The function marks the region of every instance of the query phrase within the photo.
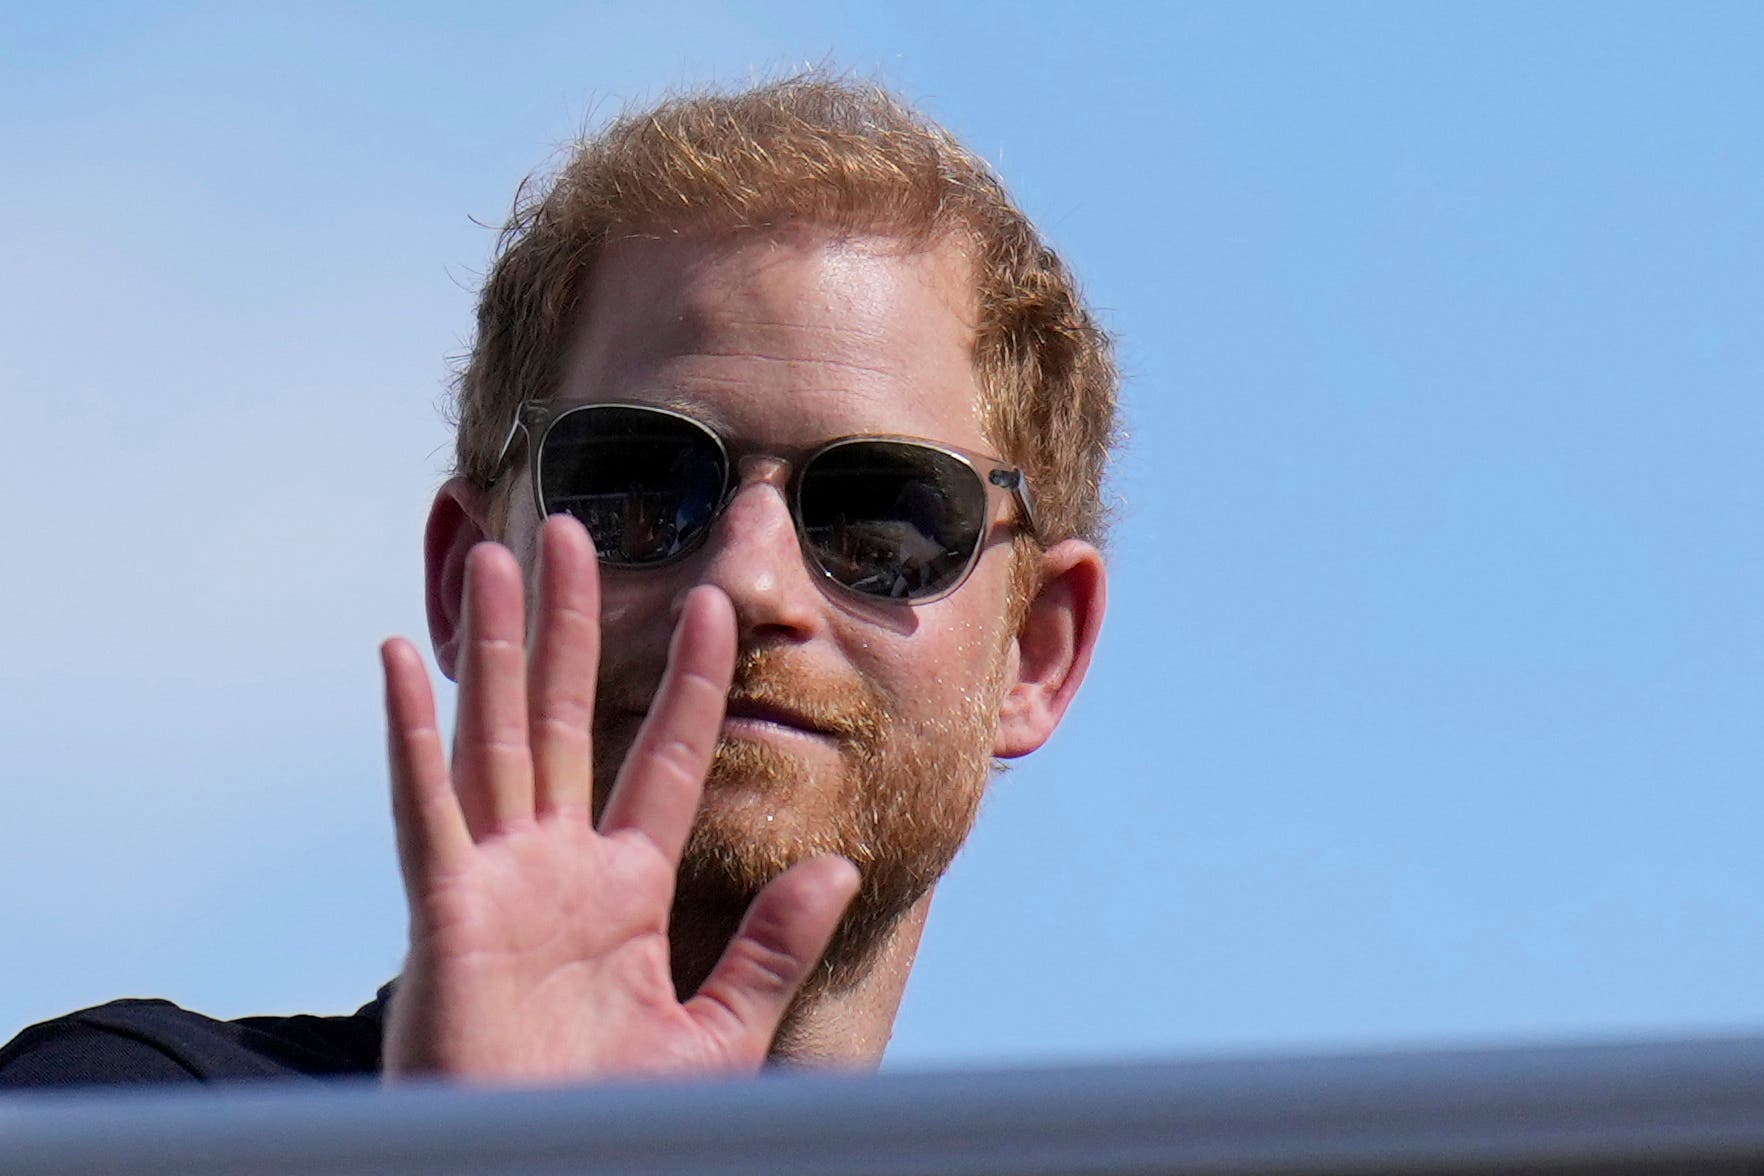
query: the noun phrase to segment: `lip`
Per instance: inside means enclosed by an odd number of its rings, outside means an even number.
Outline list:
[[[757,732],[778,730],[823,740],[835,738],[832,733],[818,726],[806,716],[779,705],[751,700],[731,700],[726,706],[724,724],[733,734],[746,730]]]
[[[726,700],[722,725],[724,734],[733,737],[806,739],[828,744],[840,744],[850,735],[843,727],[816,719],[809,714],[778,701],[753,696],[742,692]],[[619,699],[609,706],[609,713],[600,721],[603,734],[630,732],[632,739],[648,717],[647,708],[640,709],[629,700]]]

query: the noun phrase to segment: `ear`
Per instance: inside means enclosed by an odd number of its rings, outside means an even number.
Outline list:
[[[1008,662],[1011,674],[998,717],[993,755],[1000,758],[1013,758],[1037,750],[1052,735],[1081,686],[1097,643],[1106,606],[1106,569],[1100,552],[1088,542],[1070,538],[1041,554],[1039,588],[1029,604]]]
[[[442,485],[436,493],[426,524],[424,544],[427,615],[432,645],[439,669],[450,679],[455,679],[461,629],[466,556],[473,546],[489,537],[486,493],[468,480],[455,476]]]

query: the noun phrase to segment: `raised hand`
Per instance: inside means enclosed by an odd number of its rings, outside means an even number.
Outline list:
[[[839,857],[802,862],[773,880],[755,900],[729,947],[696,994],[681,1004],[669,968],[668,917],[679,863],[716,744],[735,654],[735,621],[729,599],[713,587],[692,590],[675,630],[661,687],[595,828],[590,734],[599,648],[599,578],[590,539],[575,519],[555,515],[542,530],[531,658],[524,644],[523,588],[519,566],[505,547],[482,543],[468,555],[455,746],[450,777],[426,670],[412,645],[396,638],[383,646],[395,824],[410,913],[410,950],[388,1016],[383,1064],[387,1079],[428,1073],[487,1080],[566,1080],[619,1075],[753,1070],[762,1063],[789,1002],[822,953],[858,882],[856,868]]]

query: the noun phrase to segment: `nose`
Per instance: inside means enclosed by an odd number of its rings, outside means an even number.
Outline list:
[[[713,584],[728,595],[735,609],[739,638],[743,647],[800,642],[814,636],[819,621],[822,596],[805,565],[787,500],[788,466],[776,458],[746,457],[739,462],[739,481],[725,510],[711,527],[695,582]],[[684,590],[674,603],[676,611],[684,604]]]

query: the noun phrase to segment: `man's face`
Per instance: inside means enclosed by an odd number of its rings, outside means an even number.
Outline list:
[[[826,588],[804,561],[782,485],[747,478],[701,548],[682,561],[651,570],[603,569],[603,660],[596,718],[597,797],[603,801],[659,680],[673,623],[689,588],[710,583],[728,593],[737,614],[741,655],[728,719],[682,874],[679,910],[688,922],[730,924],[763,882],[793,861],[824,852],[843,853],[863,869],[866,885],[829,957],[835,976],[854,972],[882,934],[942,873],[972,824],[989,769],[998,704],[1012,660],[1007,620],[1010,545],[992,542],[968,580],[950,596],[918,607],[859,600]],[[705,422],[738,453],[797,454],[849,434],[903,434],[991,452],[979,422],[972,354],[974,294],[968,263],[951,245],[909,252],[891,240],[829,238],[804,232],[630,239],[608,248],[593,278],[559,398],[656,405]],[[537,523],[525,474],[514,489],[506,541],[530,567]],[[706,927],[705,953],[726,941],[726,926]]]

